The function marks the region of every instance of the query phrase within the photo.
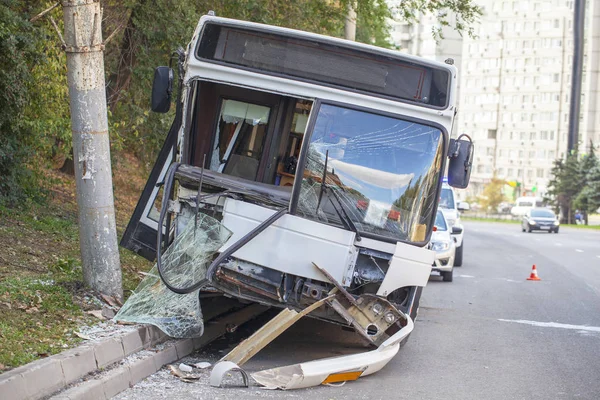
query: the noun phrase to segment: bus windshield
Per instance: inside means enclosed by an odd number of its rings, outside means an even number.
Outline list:
[[[345,225],[344,219],[349,219],[359,232],[399,241],[419,242],[425,240],[426,225],[432,223],[437,185],[441,168],[443,137],[440,129],[411,121],[325,104],[320,107],[308,150],[306,168],[302,182],[297,213],[309,218],[336,225]],[[326,162],[327,163],[326,186],[321,185]]]

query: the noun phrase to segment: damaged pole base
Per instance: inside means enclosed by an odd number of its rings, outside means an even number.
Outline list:
[[[236,364],[230,361],[221,361],[215,365],[211,373],[210,378],[210,385],[214,387],[223,387],[222,382],[225,375],[231,371],[236,371],[240,373],[242,377],[243,381],[243,387],[249,387],[249,378],[247,373]]]

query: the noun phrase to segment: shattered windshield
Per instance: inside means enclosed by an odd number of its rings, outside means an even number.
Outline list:
[[[321,105],[309,146],[298,206],[298,214],[319,221],[342,226],[354,225],[359,232],[373,234],[396,240],[417,242],[424,241],[434,211],[435,197],[442,159],[443,134],[439,129],[418,123],[332,105]],[[321,185],[326,159],[327,163],[326,186]]]

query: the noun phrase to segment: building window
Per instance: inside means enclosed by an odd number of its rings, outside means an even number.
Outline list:
[[[526,132],[520,132],[520,140],[524,141],[525,139],[526,141]]]
[[[536,177],[539,178],[544,178],[544,170],[540,168],[538,168],[536,172]]]
[[[560,78],[560,77],[559,73],[555,73],[553,76],[553,79],[554,83],[558,83]]]
[[[549,138],[550,140],[554,140],[554,131],[550,131],[549,134],[550,135]]]
[[[560,21],[559,19],[555,19],[554,22],[554,28],[560,28]]]
[[[523,150],[519,150],[519,159],[523,159],[524,155],[524,151]]]
[[[494,154],[494,148],[492,147],[488,147],[486,150],[486,154],[489,156],[493,156]]]
[[[536,132],[530,132],[530,140],[536,140]]]
[[[513,175],[513,168],[508,168],[507,171],[507,177],[512,177]]]
[[[540,140],[547,140],[548,138],[548,132],[546,131],[541,131],[540,134]]]
[[[536,154],[535,150],[531,150],[530,152],[529,150],[529,159],[534,159]]]
[[[497,137],[497,130],[495,129],[488,129],[488,139],[496,139]]]
[[[530,179],[534,178],[533,177],[533,170],[529,169],[528,171],[527,169],[527,177]]]

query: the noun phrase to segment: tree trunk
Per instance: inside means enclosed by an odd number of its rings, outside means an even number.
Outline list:
[[[135,24],[136,8],[134,7],[131,12],[124,32],[120,50],[116,72],[110,76],[109,80],[108,95],[108,104],[111,111],[113,112],[120,99],[122,91],[127,91],[130,85],[133,69],[137,60],[134,39],[135,32],[136,28]],[[136,7],[142,6],[146,0],[142,0]]]
[[[79,0],[63,0],[64,22],[64,39],[66,44],[67,62],[67,79],[69,90],[72,132],[73,138],[73,155],[78,207],[80,246],[84,279],[89,286],[103,294],[122,299],[122,278],[117,241],[112,182],[104,73],[104,59],[101,28],[102,20],[102,11],[99,1]]]

